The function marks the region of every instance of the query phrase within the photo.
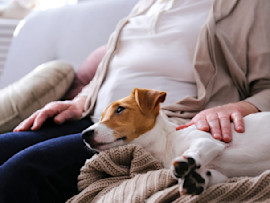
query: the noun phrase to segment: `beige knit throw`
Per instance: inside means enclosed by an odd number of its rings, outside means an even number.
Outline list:
[[[161,164],[150,154],[140,147],[135,145],[128,145],[104,151],[88,160],[82,168],[79,177],[78,188],[80,193],[66,202],[71,203],[98,202],[111,203],[109,202],[118,203],[165,202],[163,203],[173,202],[189,203],[202,202],[270,202],[270,171],[266,171],[259,176],[250,178],[249,177],[231,178],[225,183],[213,186],[209,188],[199,196],[179,196],[177,181],[172,178],[168,169],[163,169]]]

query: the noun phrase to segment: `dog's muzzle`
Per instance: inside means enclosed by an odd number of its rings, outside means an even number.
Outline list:
[[[83,141],[87,143],[92,147],[93,147],[92,145],[94,141],[94,130],[84,130],[82,133],[82,139],[85,140]]]
[[[91,128],[87,129],[82,132],[82,138],[85,143],[91,148],[97,150],[104,150],[109,148],[118,146],[126,144],[125,143],[126,137],[123,137],[115,139],[114,136],[109,133],[107,134],[98,134],[98,130]],[[107,128],[106,130],[108,130]],[[104,133],[103,131],[102,133]]]

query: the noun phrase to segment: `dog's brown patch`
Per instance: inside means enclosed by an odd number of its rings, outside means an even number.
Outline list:
[[[157,91],[156,90],[139,89],[135,88],[131,95],[115,102],[108,106],[103,112],[101,122],[110,128],[114,130],[114,135],[116,139],[120,138],[125,137],[127,142],[131,141],[150,130],[155,126],[156,117],[159,113],[160,103],[164,101],[166,97],[166,92]],[[123,106],[124,110],[119,113],[116,111]]]

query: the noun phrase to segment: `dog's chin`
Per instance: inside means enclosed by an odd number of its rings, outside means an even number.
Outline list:
[[[115,140],[114,142],[104,143],[97,143],[99,142],[91,143],[89,144],[91,148],[98,151],[102,151],[112,148],[124,145],[127,143],[123,140]]]

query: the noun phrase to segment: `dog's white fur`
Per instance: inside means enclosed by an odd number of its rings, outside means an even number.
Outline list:
[[[197,183],[197,186],[204,189],[211,185],[226,181],[227,177],[244,176],[255,176],[270,168],[270,112],[252,114],[244,118],[245,126],[245,133],[232,132],[233,136],[232,142],[226,143],[214,139],[209,133],[198,130],[194,125],[178,131],[174,130],[176,126],[168,121],[166,116],[161,111],[157,117],[154,127],[149,131],[132,140],[130,143],[138,144],[143,147],[163,163],[165,168],[172,168],[173,172],[177,163],[184,162],[188,162],[186,158],[193,158],[197,168],[193,170],[205,180],[203,183]],[[87,128],[84,132],[94,131],[96,141],[102,143],[98,150],[107,149],[116,146],[127,144],[124,140],[119,139],[115,140],[114,129],[109,128],[101,121]],[[184,181],[189,177],[185,174],[182,178],[179,179],[182,183],[179,190],[184,193],[188,193],[187,188],[183,188]],[[197,193],[191,192],[192,194]]]

